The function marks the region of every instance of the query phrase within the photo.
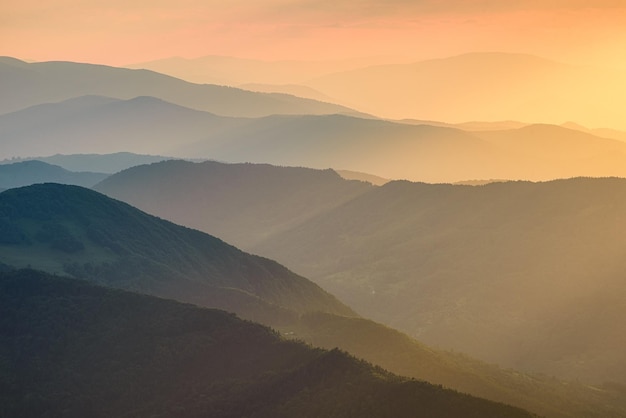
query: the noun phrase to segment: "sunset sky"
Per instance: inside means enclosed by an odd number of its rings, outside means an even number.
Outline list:
[[[211,54],[271,60],[286,59],[317,60],[372,56],[381,56],[383,60],[401,62],[442,57],[473,51],[496,51],[529,53],[573,64],[588,64],[626,68],[626,3],[622,0],[369,0],[334,1],[328,0],[175,0],[4,0],[0,9],[0,54],[28,60],[66,60],[121,65],[174,56],[192,58]]]

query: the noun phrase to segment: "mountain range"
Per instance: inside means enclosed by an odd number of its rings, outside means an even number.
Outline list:
[[[303,83],[336,99],[341,103],[350,103],[358,110],[393,119],[416,118],[452,122],[516,120],[558,124],[572,120],[587,126],[626,129],[617,111],[624,103],[624,70],[568,65],[531,55],[494,52],[478,52],[405,64],[378,65],[330,74]]]
[[[407,63],[400,59],[387,59],[391,64],[380,65],[381,59],[324,63],[306,62],[268,62],[213,56],[191,59],[177,57],[133,65],[132,68],[146,68],[196,82],[206,82],[237,86],[244,85],[262,91],[280,91],[307,97],[326,98],[335,103],[340,103],[367,113],[393,119],[416,118],[454,123],[477,121],[517,120],[559,124],[572,120],[587,126],[626,129],[615,109],[624,95],[623,82],[624,72],[616,69],[569,65],[532,55],[495,52],[476,52],[455,56]]]
[[[130,169],[105,179],[96,189],[153,213],[205,231],[217,230],[219,236],[243,248],[276,259],[319,283],[362,315],[395,327],[432,345],[456,350],[509,367],[599,383],[607,381],[623,382],[625,362],[621,348],[626,339],[620,324],[625,298],[619,272],[625,268],[620,248],[624,247],[621,215],[626,209],[626,180],[580,178],[541,183],[519,182],[497,182],[482,186],[434,185],[396,181],[380,186],[344,180],[328,172],[308,172],[306,176],[294,176],[288,167],[225,166],[217,163],[168,162]],[[325,182],[326,190],[346,188],[340,198],[324,192],[312,179]],[[287,177],[293,184],[277,195]],[[259,223],[248,221],[257,208]],[[272,206],[281,214],[272,223]],[[256,200],[248,200],[252,189]],[[290,214],[285,208],[299,208]]]
[[[26,157],[15,158],[0,160],[0,164],[10,164],[20,162],[25,162],[35,160],[49,164],[58,166],[66,170],[76,172],[88,172],[92,170],[99,173],[112,174],[135,166],[157,162],[172,159],[172,157],[150,155],[136,154],[128,152],[117,152],[108,154],[56,154],[48,156]],[[54,178],[47,178],[45,182],[55,182],[64,183],[55,180]],[[29,170],[24,176],[33,174]],[[21,173],[19,178],[25,180]]]
[[[337,72],[356,69],[371,65],[380,58],[356,58],[326,61],[307,61],[287,60],[269,61],[212,55],[202,57],[190,59],[179,57],[173,57],[152,61],[127,65],[126,68],[139,69],[146,69],[201,84],[206,83],[232,86],[236,87],[247,84],[260,84],[271,85],[300,84],[306,80]]]
[[[264,116],[274,114],[317,114],[352,113],[350,109],[340,106],[283,94],[256,93],[231,87],[205,84],[195,84],[147,70],[135,70],[99,65],[68,62],[52,62],[28,63],[11,57],[0,57],[0,87],[4,93],[0,99],[0,114],[12,112],[43,103],[52,103],[87,95],[107,96],[125,100],[143,96],[155,97],[182,106],[226,116]]]
[[[227,310],[274,327],[286,337],[300,339],[328,349],[340,347],[399,374],[422,379],[486,398],[520,406],[547,416],[609,416],[625,410],[619,387],[590,387],[585,384],[571,383],[499,369],[457,354],[434,350],[394,330],[355,315],[352,311],[311,283],[269,260],[248,255],[206,234],[180,227],[150,216],[119,202],[83,188],[50,184],[44,184],[8,190],[0,194],[0,218],[1,222],[0,264],[3,270],[26,266],[86,279],[96,283]]]
[[[620,140],[603,138],[581,130],[552,125],[535,124],[503,129],[516,124],[502,124],[497,127],[478,124],[469,130],[445,126],[394,122],[343,115],[277,115],[259,118],[225,117],[176,105],[153,97],[138,97],[126,100],[97,96],[84,96],[53,104],[41,104],[0,116],[0,133],[6,146],[3,150],[5,158],[67,154],[117,153],[121,149],[135,153],[237,162],[252,162],[344,170],[368,173],[384,178],[431,182],[451,182],[492,179],[526,179],[538,181],[577,176],[626,176],[626,143]]]
[[[213,57],[184,62],[187,71],[228,75],[227,86],[197,84],[147,70],[65,62],[30,63],[0,56],[0,206],[0,286],[8,293],[0,325],[0,416],[41,416],[45,411],[68,415],[153,415],[166,410],[169,415],[341,416],[389,414],[379,408],[393,402],[397,415],[459,416],[458,405],[467,414],[508,416],[527,413],[411,380],[418,379],[551,417],[626,417],[626,334],[619,325],[626,311],[623,253],[626,197],[626,136],[618,128],[622,72],[604,69],[575,67],[521,54],[477,53],[410,64],[371,67],[364,61],[321,63],[262,62]],[[270,330],[214,310],[204,310],[160,298],[220,309],[274,328]],[[194,326],[208,321],[217,327],[204,334]],[[207,354],[211,359],[201,368],[185,371]],[[139,67],[179,65],[181,59]],[[153,319],[141,314],[151,309],[158,313]]]

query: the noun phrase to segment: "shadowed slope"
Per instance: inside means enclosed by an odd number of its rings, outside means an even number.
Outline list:
[[[170,301],[97,287],[81,281],[50,276],[29,270],[0,275],[0,415],[32,417],[52,414],[70,417],[151,416],[162,414],[180,417],[214,416],[225,417],[257,416],[262,417],[322,416],[337,417],[363,416],[452,417],[530,417],[525,411],[460,394],[423,383],[396,377],[337,351],[326,352],[282,340],[267,328],[240,320],[222,311],[202,309]]]
[[[64,272],[110,285],[204,304],[217,303],[220,308],[232,298],[239,299],[241,309],[253,310],[258,305],[268,305],[303,312],[320,310],[350,315],[351,311],[311,282],[289,271],[273,261],[247,254],[205,233],[181,227],[146,214],[128,205],[84,188],[54,184],[43,184],[4,191],[0,196],[1,261],[14,266],[31,266],[53,272]]]

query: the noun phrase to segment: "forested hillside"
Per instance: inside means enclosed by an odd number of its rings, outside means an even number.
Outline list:
[[[98,287],[80,280],[54,277],[30,270],[0,274],[0,416],[25,418],[47,416],[82,417],[147,417],[151,416],[278,417],[385,417],[531,417],[522,410],[464,395],[421,382],[397,377],[357,360],[342,352],[313,349],[300,343],[281,340],[272,330],[239,319],[223,311],[203,309],[171,301]]]

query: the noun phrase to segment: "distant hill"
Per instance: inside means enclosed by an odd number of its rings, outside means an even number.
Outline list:
[[[588,128],[579,124],[571,122],[567,122],[561,125],[561,126],[565,128],[582,131],[599,137],[614,139],[626,142],[626,132],[618,130],[606,128]]]
[[[530,124],[528,123],[513,121],[478,121],[455,123],[447,123],[438,121],[407,119],[397,120],[397,122],[415,125],[428,125],[453,128],[469,131],[486,131],[497,130],[518,129]]]
[[[353,58],[340,60],[318,61],[307,61],[289,60],[269,61],[212,55],[202,57],[192,58],[172,57],[146,62],[127,65],[128,68],[139,69],[147,69],[197,83],[205,83],[235,86],[251,83],[258,84],[297,84],[309,79],[336,72],[354,69],[370,65],[380,60],[379,58]]]
[[[354,317],[351,311],[321,290],[270,261],[246,255],[212,237],[159,220],[97,193],[71,186],[42,185],[6,191],[0,195],[0,218],[1,224],[0,265],[30,266],[52,271],[60,271],[110,286],[130,289],[235,312],[242,317],[259,321],[281,331],[285,335],[328,348],[340,347],[397,373],[430,381],[483,397],[524,407],[550,417],[607,416],[626,409],[615,390],[561,382],[550,378],[530,376],[472,361],[464,356],[434,350],[398,332],[365,319]],[[326,172],[321,176],[331,183],[336,181],[352,184]],[[284,169],[296,178],[307,178],[307,171],[297,175],[289,169]],[[173,187],[179,187],[184,178],[174,178]],[[247,175],[258,175],[257,170],[242,170]],[[190,174],[198,181],[200,172],[191,170]],[[166,167],[176,167],[177,162],[161,163]],[[226,187],[226,180],[214,184]],[[207,211],[206,218],[215,216]],[[277,200],[272,207],[280,207]]]
[[[430,181],[450,181],[454,179],[465,179],[468,173],[480,171],[482,177],[504,164],[507,156],[486,141],[462,130],[424,125],[413,125],[339,115],[316,116],[312,115],[296,116],[289,115],[261,118],[220,133],[218,137],[183,146],[178,150],[177,155],[210,156],[215,159],[230,162],[249,162],[321,168],[336,168],[369,173],[387,178],[409,178]]]
[[[60,167],[35,160],[6,164],[0,164],[0,188],[5,189],[25,186],[36,183],[52,182],[77,185],[85,187],[90,187],[101,181],[108,176],[108,174],[91,172],[74,172],[66,170]]]
[[[241,122],[236,119],[224,118],[205,112],[183,107],[152,97],[138,97],[127,100],[121,100],[98,96],[83,96],[56,103],[38,105],[0,116],[0,132],[7,146],[4,152],[12,152],[7,157],[30,155],[76,154],[98,154],[115,153],[121,150],[142,154],[152,154],[171,155],[172,151],[177,150],[185,144],[199,141]]]
[[[281,93],[288,94],[300,97],[307,98],[324,102],[334,103],[335,102],[332,98],[317,91],[316,90],[306,86],[295,84],[271,84],[247,83],[236,86],[245,90],[269,93]]]
[[[0,275],[0,348],[3,360],[0,364],[0,396],[3,416],[35,417],[44,415],[73,417],[150,416],[165,414],[181,417],[213,416],[226,417],[256,416],[261,417],[325,416],[332,417],[360,416],[497,417],[531,417],[526,411],[475,398],[428,384],[394,376],[336,350],[329,352],[282,340],[270,330],[255,324],[242,321],[222,311],[202,309],[166,300],[97,287],[82,281],[49,276],[29,270]]]
[[[340,72],[312,79],[304,84],[332,97],[340,103],[350,103],[358,110],[387,118],[432,120],[450,122],[516,120],[558,124],[568,121],[575,121],[586,126],[609,127],[616,129],[626,129],[617,108],[624,107],[625,85],[623,81],[626,73],[621,70],[566,65],[531,55],[491,52],[481,52],[405,64],[381,65]]]
[[[380,186],[390,181],[391,180],[387,179],[366,173],[357,172],[346,170],[335,170],[341,177],[347,180],[356,180],[368,182],[374,185]]]
[[[117,152],[109,154],[58,154],[47,156],[32,157],[32,159],[59,166],[70,171],[86,171],[91,169],[101,173],[111,174],[139,165],[152,163],[172,159],[172,157],[136,154],[125,152]],[[15,162],[30,161],[29,159],[13,158],[13,159],[0,161],[0,164],[9,164]]]
[[[344,180],[335,171],[288,167],[277,167],[264,164],[227,164],[210,161],[199,163],[178,160],[133,167],[95,186],[95,190],[127,202],[145,211],[187,226],[205,231],[220,237],[228,235],[228,241],[236,245],[262,242],[273,234],[288,230],[324,211],[339,205],[369,190],[370,186],[361,182]],[[228,216],[232,210],[237,210],[237,217]]]
[[[67,62],[49,62],[29,63],[8,57],[1,57],[0,62],[0,88],[3,92],[0,102],[0,114],[16,111],[38,104],[56,102],[87,95],[106,96],[125,100],[143,96],[156,97],[175,104],[224,116],[262,116],[274,114],[320,114],[351,113],[349,108],[283,94],[254,93],[236,88],[205,84],[195,84],[147,70],[135,70],[98,65]]]
[[[281,308],[301,313],[321,310],[336,313],[350,315],[351,311],[311,282],[289,271],[273,261],[247,254],[207,234],[181,227],[146,214],[126,204],[84,188],[49,183],[7,190],[0,195],[0,249],[0,262],[17,267],[31,267],[90,279],[107,285],[232,310],[245,312],[250,316],[280,313]]]
[[[250,162],[324,169],[331,168],[366,173],[389,179],[405,179],[428,182],[456,182],[477,179],[521,179],[537,181],[578,176],[626,176],[626,142],[600,137],[577,130],[551,125],[532,124],[513,129],[495,129],[504,126],[517,125],[505,122],[497,125],[476,124],[471,131],[451,127],[403,123],[339,115],[277,115],[260,118],[242,118],[222,117],[172,104],[153,97],[141,97],[125,100],[88,96],[57,103],[36,106],[0,116],[0,135],[7,147],[2,150],[4,158],[31,155],[114,153],[123,150],[141,154],[158,154],[150,161],[145,159],[136,163],[146,163],[169,157],[206,159],[230,162]],[[50,163],[62,165],[60,161],[45,160]]]
[[[530,159],[538,163],[527,169],[530,171],[545,172],[548,177],[551,170],[546,166],[553,165],[553,173],[564,173],[563,177],[575,177],[577,172],[581,176],[593,176],[593,173],[605,173],[604,176],[617,175],[621,173],[622,160],[626,154],[626,144],[622,141],[599,137],[591,134],[554,125],[534,124],[517,129],[473,132],[474,135],[488,141],[498,147],[507,149],[509,153],[519,155],[521,160]]]

